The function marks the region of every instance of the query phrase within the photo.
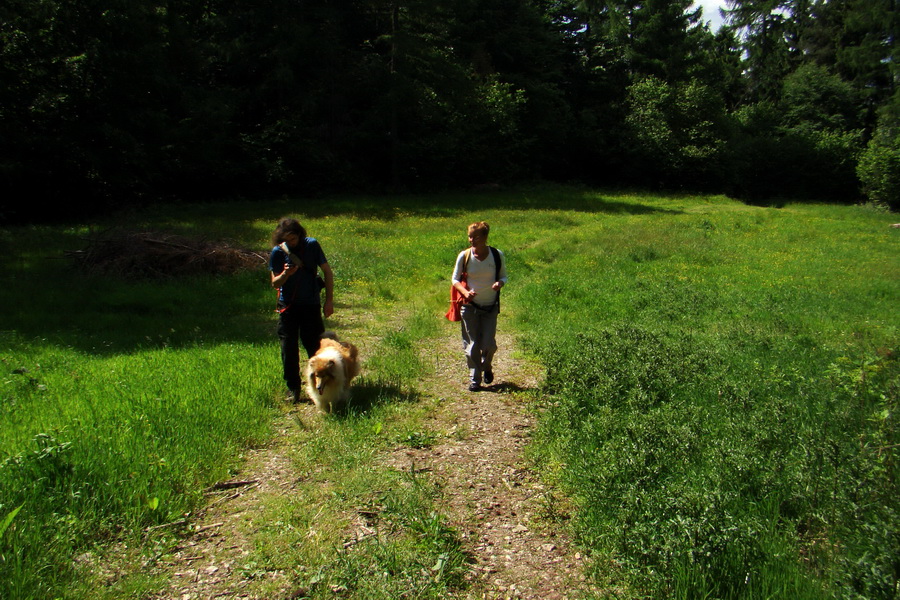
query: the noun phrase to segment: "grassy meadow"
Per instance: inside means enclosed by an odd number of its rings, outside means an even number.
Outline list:
[[[274,297],[264,265],[230,276],[203,275],[151,281],[78,272],[63,252],[80,249],[91,231],[112,225],[230,242],[265,252],[276,219],[295,214],[320,241],[336,273],[336,314],[326,325],[362,342],[367,352],[358,410],[299,429],[293,461],[311,475],[271,513],[244,568],[265,596],[265,572],[283,570],[318,599],[338,585],[352,598],[466,597],[462,542],[440,512],[440,490],[424,476],[376,467],[378,454],[397,443],[428,443],[422,423],[429,408],[417,386],[430,366],[420,350],[458,330],[444,320],[450,271],[470,221],[485,219],[493,226],[490,242],[506,252],[510,277],[500,323],[547,372],[542,388],[522,395],[540,422],[528,458],[573,508],[569,524],[590,562],[589,576],[613,598],[897,598],[900,575],[897,402],[900,379],[900,230],[887,227],[900,218],[870,207],[788,203],[780,207],[748,206],[721,196],[655,196],[548,187],[486,194],[391,198],[347,198],[159,207],[110,222],[0,229],[0,598],[145,598],[164,584],[139,568],[159,560],[178,539],[177,529],[163,526],[189,518],[204,502],[204,488],[238,474],[244,453],[272,439],[274,419],[285,409],[274,326]],[[390,528],[389,540],[344,550],[345,506],[378,506]],[[96,565],[115,562],[115,578]]]

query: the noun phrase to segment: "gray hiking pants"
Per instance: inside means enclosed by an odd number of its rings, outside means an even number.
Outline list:
[[[481,384],[483,371],[492,371],[492,360],[497,349],[496,338],[497,321],[499,312],[499,304],[495,304],[490,310],[483,310],[469,304],[461,306],[461,324],[463,348],[465,353],[469,370],[470,383]]]

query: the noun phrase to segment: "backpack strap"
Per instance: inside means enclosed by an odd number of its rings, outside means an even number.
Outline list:
[[[494,257],[495,261],[495,282],[499,280],[501,269],[501,259],[499,251],[495,247],[489,246],[490,250]]]
[[[492,246],[489,247],[494,257],[495,263],[495,282],[499,281],[501,269],[501,258],[499,250]],[[495,303],[498,307],[498,311],[499,313],[500,297],[500,288],[496,291],[497,295],[494,305]]]

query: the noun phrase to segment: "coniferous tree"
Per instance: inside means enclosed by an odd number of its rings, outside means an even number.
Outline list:
[[[748,101],[776,100],[780,92],[781,80],[791,69],[790,50],[787,39],[787,13],[791,0],[727,0],[728,7],[725,11],[726,22],[737,29],[743,37],[743,48],[746,54],[746,66],[748,81]]]
[[[814,18],[810,20],[807,49],[810,58],[820,64],[831,68],[846,81],[850,82],[861,94],[861,117],[868,131],[874,129],[878,108],[887,103],[894,94],[900,69],[897,65],[897,41],[900,34],[900,18],[895,0],[818,0],[811,9]]]

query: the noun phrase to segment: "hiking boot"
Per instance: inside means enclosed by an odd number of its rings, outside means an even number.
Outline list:
[[[490,384],[492,383],[494,379],[494,375],[492,371],[493,370],[486,370],[483,374],[483,380],[485,384]]]
[[[481,388],[480,384],[476,383],[470,383],[468,387],[468,391],[473,392],[477,392],[481,390]]]
[[[300,388],[290,388],[287,398],[290,402],[296,404],[302,401],[302,396]]]

